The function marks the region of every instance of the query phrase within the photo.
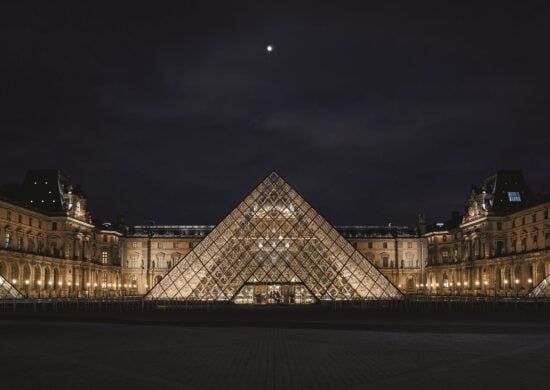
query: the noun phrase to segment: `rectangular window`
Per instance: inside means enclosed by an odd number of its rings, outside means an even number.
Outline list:
[[[388,267],[388,263],[389,259],[387,256],[383,256],[382,259],[383,267]]]
[[[56,222],[52,222],[52,230],[55,230],[53,231],[57,230],[57,224]]]
[[[162,242],[158,242],[157,247],[158,245],[158,249],[162,249],[163,247]]]
[[[137,248],[138,246],[138,242],[137,241],[133,241],[132,244],[132,248]]]
[[[33,220],[30,216],[29,219],[29,226],[33,227],[32,226],[33,224]]]
[[[4,243],[5,248],[9,248],[11,244],[11,234],[10,232],[6,232],[5,234],[5,238]]]
[[[368,242],[368,248],[371,249],[373,248],[373,243],[372,242]]]
[[[17,242],[17,248],[18,250],[22,250],[23,248],[23,239],[22,237],[18,237]]]
[[[38,227],[41,228],[42,228],[42,221],[40,220],[38,220]]]
[[[407,242],[407,246],[409,250],[410,249],[413,247],[413,243],[411,242]]]
[[[387,242],[383,242],[383,248],[387,249],[388,247],[388,246]]]
[[[497,230],[502,230],[502,224],[501,222],[497,222],[497,225],[496,223]]]
[[[107,264],[108,262],[108,251],[102,251],[101,254],[101,260],[102,264]]]
[[[175,242],[173,242],[173,249],[177,249],[177,243]]]
[[[7,217],[7,220],[10,221],[11,221],[11,211],[9,210],[8,209],[6,213]]]
[[[547,208],[544,212],[544,219],[548,219],[549,215],[549,212]]]
[[[508,198],[510,202],[521,202],[521,197],[519,192],[508,192]]]
[[[532,222],[535,223],[537,221],[536,214],[533,214],[532,217]]]
[[[22,223],[22,216],[20,213],[18,216],[18,223]]]

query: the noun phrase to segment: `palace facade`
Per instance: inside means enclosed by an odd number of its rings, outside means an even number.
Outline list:
[[[473,187],[468,201],[465,215],[454,214],[450,221],[433,226],[425,236],[428,249],[427,267],[427,279],[421,288],[432,293],[441,291],[452,294],[476,294],[513,296],[526,294],[542,281],[550,272],[550,221],[549,217],[550,199],[537,197],[533,194],[526,183],[521,171],[501,171],[487,178],[481,187]]]
[[[4,187],[0,199],[0,275],[25,295],[32,297],[90,297],[146,294],[180,264],[178,273],[184,276],[182,259],[191,257],[203,240],[216,230],[216,226],[198,226],[184,225],[170,226],[148,225],[127,226],[122,223],[100,223],[93,220],[87,209],[87,198],[78,186],[73,186],[67,176],[56,170],[28,171],[23,184]],[[501,171],[487,178],[481,186],[473,189],[464,216],[454,212],[449,222],[427,225],[425,217],[419,216],[418,226],[336,226],[333,233],[344,238],[361,258],[356,260],[358,265],[363,259],[402,293],[498,295],[525,295],[550,272],[549,200],[533,195],[519,171]],[[334,296],[356,298],[361,295],[360,280],[354,285],[350,280],[365,278],[357,266],[343,265],[337,269],[338,255],[324,272],[335,277],[325,288],[326,295],[339,277],[347,280],[339,284]],[[320,298],[322,287],[313,287],[313,279],[320,281],[326,276],[309,272],[300,277],[312,281],[303,283],[314,297]],[[336,251],[333,246],[324,245],[315,249],[325,257]],[[260,291],[259,282],[245,281]],[[294,243],[301,237],[287,233]],[[292,283],[298,284],[299,277],[295,275]],[[289,271],[281,269],[279,275]],[[305,212],[300,219],[310,215]],[[347,251],[344,244],[338,244]]]

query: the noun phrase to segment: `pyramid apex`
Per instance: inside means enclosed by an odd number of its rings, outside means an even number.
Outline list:
[[[268,176],[269,180],[274,181],[272,182],[279,180],[277,179],[282,179],[281,175],[280,175],[274,170],[272,170],[270,174]]]

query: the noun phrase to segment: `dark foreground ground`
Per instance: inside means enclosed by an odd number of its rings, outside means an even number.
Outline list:
[[[478,389],[485,388],[506,389],[545,388],[550,376],[550,317],[546,311],[506,310],[492,313],[474,312],[413,312],[310,307],[302,308],[228,308],[159,311],[101,312],[4,311],[0,313],[0,366],[2,389],[99,389],[361,389],[365,388]]]

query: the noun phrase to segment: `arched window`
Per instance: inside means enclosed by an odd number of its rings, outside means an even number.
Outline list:
[[[30,284],[31,274],[31,270],[29,265],[27,264],[26,264],[23,269],[23,283],[28,286],[29,282]]]
[[[41,270],[39,266],[36,266],[34,270],[34,288],[38,290],[41,289],[42,282],[41,277]]]
[[[519,264],[515,266],[514,273],[514,280],[513,282],[514,288],[520,288],[522,283],[521,267]]]
[[[63,286],[61,286],[60,274],[58,269],[56,268],[54,268],[53,275],[53,288],[55,289],[59,289]]]
[[[498,289],[502,289],[501,271],[502,270],[498,267],[496,267],[495,272],[495,288]]]
[[[11,278],[12,282],[15,280],[17,284],[17,282],[19,279],[19,267],[18,265],[14,263],[11,268]]]
[[[44,288],[47,289],[51,288],[52,284],[50,269],[46,267],[44,273]]]

